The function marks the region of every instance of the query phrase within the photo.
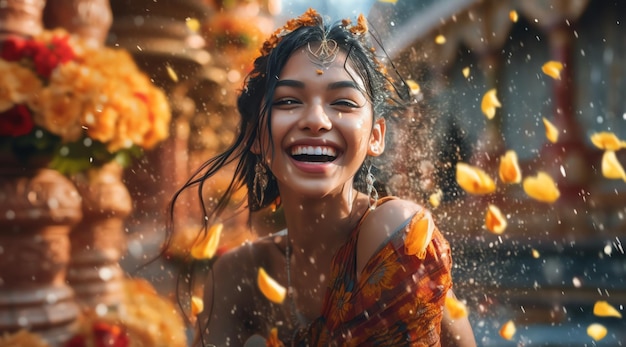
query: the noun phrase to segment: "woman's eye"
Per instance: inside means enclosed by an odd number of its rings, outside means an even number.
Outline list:
[[[295,105],[300,103],[297,100],[293,99],[280,99],[276,101],[274,101],[273,106],[290,106]]]
[[[331,104],[335,106],[340,106],[354,108],[358,108],[359,106],[358,104],[352,101],[348,100],[338,100]]]

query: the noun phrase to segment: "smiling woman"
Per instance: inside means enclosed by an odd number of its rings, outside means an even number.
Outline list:
[[[178,193],[196,186],[201,190],[205,181],[229,163],[237,163],[229,190],[213,206],[203,206],[206,230],[224,220],[223,211],[232,194],[243,186],[247,188],[247,208],[251,212],[278,205],[286,223],[286,229],[224,253],[209,262],[210,281],[205,284],[204,309],[198,316],[197,345],[340,346],[372,345],[389,346],[476,346],[466,315],[449,315],[443,307],[453,296],[450,270],[452,262],[449,245],[435,225],[429,212],[419,204],[392,196],[379,197],[370,161],[385,150],[386,119],[398,116],[415,105],[407,85],[388,76],[371,46],[365,18],[360,15],[355,24],[347,19],[329,26],[315,10],[309,10],[279,29],[266,41],[238,99],[238,108],[242,118],[237,139],[228,150],[206,162],[202,169]],[[174,198],[170,214],[173,219],[177,194]],[[195,307],[198,312],[198,298],[194,298]]]

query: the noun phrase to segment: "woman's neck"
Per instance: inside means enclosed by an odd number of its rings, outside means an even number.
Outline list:
[[[350,188],[352,190],[333,196],[328,196],[323,198],[307,199],[297,194],[292,194],[281,192],[281,200],[283,207],[290,240],[293,247],[302,250],[305,254],[309,254],[308,250],[318,249],[321,245],[330,248],[335,248],[343,244],[350,233],[357,224],[367,207],[367,197]]]

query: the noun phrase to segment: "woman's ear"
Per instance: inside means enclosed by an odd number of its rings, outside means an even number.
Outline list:
[[[384,150],[385,146],[385,140],[386,124],[384,118],[380,118],[375,121],[373,127],[372,132],[370,136],[369,145],[367,153],[370,156],[378,156],[382,154]]]

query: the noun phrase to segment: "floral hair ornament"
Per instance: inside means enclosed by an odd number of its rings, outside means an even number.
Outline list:
[[[310,8],[298,17],[289,20],[283,27],[279,28],[264,42],[260,51],[262,56],[269,55],[272,50],[276,47],[283,37],[303,26],[311,26],[320,25],[324,22],[322,16],[314,8]],[[322,57],[324,62],[330,58],[336,56],[338,49],[337,43],[332,40],[324,39],[318,48],[314,50],[309,45],[308,48],[310,54],[317,58]],[[368,30],[365,15],[359,14],[356,24],[353,24],[350,19],[342,19],[342,26],[356,36],[363,36]]]

